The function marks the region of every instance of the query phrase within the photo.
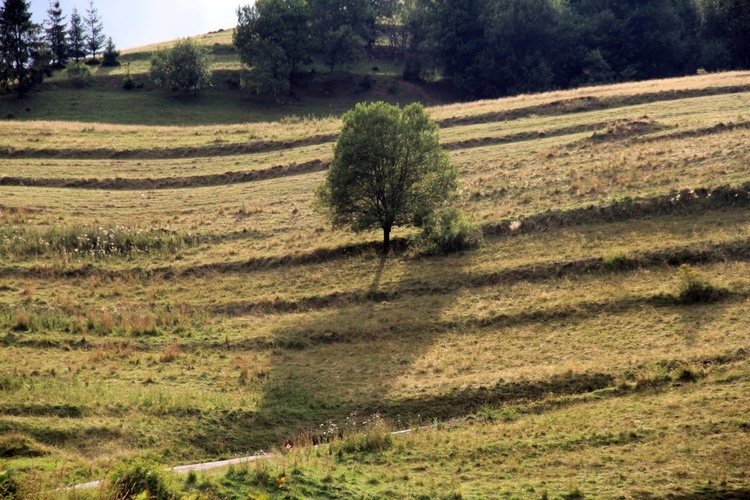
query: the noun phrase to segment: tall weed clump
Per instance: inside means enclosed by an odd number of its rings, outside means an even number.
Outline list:
[[[143,460],[138,459],[133,461],[117,465],[109,475],[107,480],[109,497],[115,499],[146,498],[150,500],[169,500],[178,498],[167,478],[165,472],[153,464]]]
[[[332,442],[331,447],[331,451],[336,454],[351,453],[374,453],[386,451],[391,448],[393,441],[389,426],[382,418],[375,416],[362,430],[349,434],[345,434],[341,440]]]
[[[453,207],[433,213],[424,221],[421,233],[415,238],[415,248],[420,255],[433,255],[444,254],[476,248],[482,243],[483,238],[481,229],[468,215]]]
[[[685,304],[711,303],[722,299],[730,292],[725,288],[716,286],[710,283],[693,268],[687,264],[683,264],[679,270],[679,288],[677,298],[678,302]]]

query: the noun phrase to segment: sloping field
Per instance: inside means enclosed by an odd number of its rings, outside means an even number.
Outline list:
[[[0,122],[0,469],[18,469],[32,498],[66,485],[102,477],[116,461],[141,455],[172,466],[292,446],[292,451],[254,471],[232,470],[222,482],[207,477],[203,491],[210,498],[261,492],[296,497],[468,498],[511,497],[741,498],[750,493],[750,357],[750,113],[750,73],[732,73],[537,95],[431,109],[441,126],[441,140],[461,169],[462,207],[480,223],[486,240],[479,250],[426,258],[409,245],[410,229],[399,229],[393,255],[378,256],[378,235],[332,232],[312,209],[313,192],[323,177],[340,122],[335,119],[208,127],[143,127],[57,122]],[[431,423],[434,428],[386,439],[375,448],[357,430],[377,428],[383,418],[390,430]],[[304,447],[342,434],[343,439],[327,448]]]

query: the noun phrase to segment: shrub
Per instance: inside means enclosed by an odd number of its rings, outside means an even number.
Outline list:
[[[105,51],[102,55],[102,60],[101,64],[105,67],[115,67],[120,66],[119,58],[120,52],[116,48],[110,36],[108,40]]]
[[[694,269],[689,264],[685,264],[680,267],[679,272],[680,283],[679,286],[678,301],[683,304],[711,303],[721,299],[728,294],[728,290],[724,288],[713,285],[707,281]]]
[[[634,269],[636,266],[636,262],[622,253],[617,253],[613,255],[604,257],[603,262],[604,269],[611,272],[626,271]]]
[[[177,498],[168,483],[164,472],[153,464],[139,459],[126,463],[122,463],[115,467],[108,477],[110,498],[122,499],[142,497],[154,500],[164,500]]]
[[[66,71],[66,75],[75,88],[84,88],[88,83],[91,76],[91,71],[89,67],[81,62],[70,64]]]
[[[455,208],[449,208],[433,214],[424,221],[421,234],[416,238],[416,247],[419,253],[425,255],[447,254],[452,252],[461,251],[478,247],[482,241],[482,235],[481,230],[478,226],[469,216]]]
[[[362,78],[358,85],[358,92],[364,92],[371,89],[374,85],[376,81],[371,75],[367,74],[362,77]]]
[[[159,50],[152,55],[149,75],[155,84],[167,90],[186,92],[196,92],[210,86],[210,61],[206,50],[191,40],[185,39],[177,42],[172,49]]]
[[[405,63],[402,75],[403,80],[408,81],[412,81],[417,82],[421,81],[421,73],[422,69],[421,64],[418,60],[414,59],[407,59]]]

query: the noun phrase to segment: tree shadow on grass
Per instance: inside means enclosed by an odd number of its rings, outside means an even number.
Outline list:
[[[279,344],[288,347],[274,351],[257,416],[274,429],[273,434],[282,440],[297,439],[302,435],[315,436],[346,425],[347,419],[362,419],[375,412],[387,410],[395,382],[411,370],[414,364],[432,348],[439,330],[435,327],[444,311],[451,306],[455,296],[449,292],[426,297],[416,297],[404,292],[411,280],[420,280],[416,275],[440,266],[440,262],[416,259],[405,262],[397,262],[402,256],[377,256],[361,257],[371,269],[372,277],[368,284],[350,287],[357,299],[329,308],[308,312],[301,316],[301,322],[290,327],[280,328],[271,335]],[[453,275],[460,274],[471,265],[472,257],[468,254],[458,258],[442,259],[451,267],[445,271]],[[408,269],[409,275],[403,273],[403,269]]]
[[[448,329],[443,323],[453,307],[461,287],[442,289],[440,279],[453,282],[466,279],[473,263],[472,253],[462,255],[411,260],[398,267],[394,260],[403,257],[372,258],[372,280],[358,291],[358,300],[303,314],[300,323],[276,329],[271,335],[281,348],[274,350],[257,410],[247,423],[252,429],[252,441],[263,447],[282,444],[286,440],[310,439],[314,441],[358,424],[377,412],[401,427],[437,418],[442,420],[465,416],[488,404],[509,404],[534,401],[554,395],[582,394],[612,386],[615,382],[609,374],[568,374],[537,382],[501,382],[491,387],[454,388],[442,393],[420,393],[419,389],[408,386],[430,376],[416,371],[415,364],[428,355]],[[391,267],[407,268],[409,272],[398,275]],[[433,294],[423,292],[431,286],[441,290]]]

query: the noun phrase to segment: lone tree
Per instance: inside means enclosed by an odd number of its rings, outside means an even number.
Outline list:
[[[390,234],[393,227],[407,225],[421,226],[425,219],[438,208],[450,202],[456,195],[458,170],[449,160],[447,153],[440,148],[437,124],[431,120],[420,104],[411,104],[402,109],[382,102],[360,104],[344,115],[342,131],[334,147],[334,156],[326,178],[317,191],[318,203],[335,227],[349,227],[356,232],[379,228],[383,229],[383,253],[387,255],[390,245]]]
[[[210,86],[210,62],[206,50],[199,46],[193,41],[189,39],[178,40],[171,49],[159,50],[152,55],[149,75],[155,84],[167,90],[180,91],[184,93],[191,92],[196,92]]]

